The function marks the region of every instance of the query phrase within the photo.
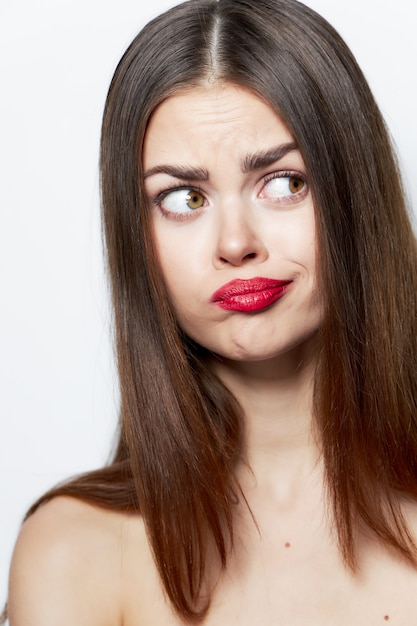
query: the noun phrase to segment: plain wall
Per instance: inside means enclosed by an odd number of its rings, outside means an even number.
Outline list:
[[[148,19],[174,4],[165,0],[153,0],[149,9],[139,0],[0,0],[0,274],[1,278],[0,345],[0,604],[6,595],[6,583],[11,552],[23,514],[33,500],[52,485],[70,475],[102,465],[108,457],[117,418],[117,391],[109,333],[109,314],[101,251],[98,186],[98,151],[100,122],[107,88],[117,61],[137,31]],[[411,198],[417,201],[416,40],[416,12],[414,0],[397,0],[394,7],[388,0],[352,0],[343,3],[332,0],[310,0],[306,3],[324,15],[344,35],[368,78],[396,142]]]

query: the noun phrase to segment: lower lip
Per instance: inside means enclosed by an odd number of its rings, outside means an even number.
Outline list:
[[[254,312],[262,310],[268,307],[281,298],[287,291],[290,283],[278,287],[270,288],[256,292],[238,295],[234,295],[225,299],[216,301],[216,303],[220,308],[240,312]]]

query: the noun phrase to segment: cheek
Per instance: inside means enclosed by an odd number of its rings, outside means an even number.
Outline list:
[[[294,243],[300,250],[304,250],[306,253],[310,250],[315,248],[316,232],[314,213],[312,208],[307,212],[300,213],[292,224],[292,227],[288,234],[289,240],[294,242]]]
[[[297,248],[298,253],[300,260],[309,270],[314,272],[316,259],[316,228],[313,208],[309,212],[303,219],[297,220],[293,234],[293,238],[294,244]]]
[[[271,228],[264,236],[268,237],[270,249],[281,258],[305,270],[308,274],[315,273],[316,255],[316,247],[315,226],[314,215],[301,211],[299,215],[292,214],[290,219],[286,220],[281,220]]]
[[[153,235],[155,250],[163,275],[168,286],[172,286],[189,282],[191,284],[196,281],[201,283],[202,277],[208,270],[210,258],[209,249],[209,236],[206,229],[196,228],[194,224],[177,224],[173,226],[165,223],[165,218],[157,218],[154,224]]]
[[[187,295],[189,301],[193,283],[192,277],[194,268],[193,259],[194,255],[190,246],[187,246],[185,242],[179,243],[177,239],[169,236],[164,236],[159,233],[155,238],[155,248],[164,281],[171,300],[175,308],[187,306]]]

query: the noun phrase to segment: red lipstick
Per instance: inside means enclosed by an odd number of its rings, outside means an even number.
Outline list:
[[[238,279],[230,281],[218,289],[211,297],[211,301],[223,309],[241,312],[254,312],[259,311],[268,307],[283,296],[292,280],[282,280],[259,277],[246,280]]]

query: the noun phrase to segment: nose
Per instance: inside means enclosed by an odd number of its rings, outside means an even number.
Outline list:
[[[265,244],[262,240],[260,229],[255,223],[256,216],[251,213],[249,209],[240,203],[234,203],[234,206],[227,206],[219,210],[216,228],[216,243],[213,256],[213,264],[216,269],[222,269],[225,265],[240,266],[249,263],[258,263],[262,262],[268,258],[268,252]]]

